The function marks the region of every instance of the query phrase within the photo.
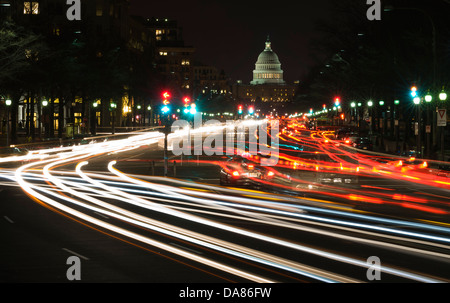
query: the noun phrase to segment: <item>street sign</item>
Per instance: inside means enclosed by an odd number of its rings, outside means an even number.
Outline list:
[[[438,109],[437,114],[437,126],[440,126],[445,127],[447,124],[447,110],[445,109]]]

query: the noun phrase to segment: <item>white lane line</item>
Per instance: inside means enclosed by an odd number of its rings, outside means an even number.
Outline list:
[[[69,253],[77,256],[85,260],[89,260],[90,259],[86,257],[70,250],[66,248],[63,248],[61,249]]]
[[[4,216],[5,220],[6,220],[10,223],[12,224],[15,222],[9,218],[10,217]]]
[[[106,219],[109,219],[109,217],[98,212],[93,212],[96,214]]]
[[[169,244],[185,250],[187,250],[197,254],[202,255],[203,253],[199,251],[185,247],[181,245],[179,245],[175,243],[172,242],[170,243]]]

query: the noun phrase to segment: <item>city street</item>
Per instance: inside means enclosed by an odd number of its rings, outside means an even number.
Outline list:
[[[431,181],[440,181],[439,177],[415,179],[413,172],[409,172],[411,178],[391,177],[396,168],[389,168],[384,160],[389,156],[377,155],[378,166],[364,173],[372,163],[360,152],[351,149],[350,155],[358,156],[360,168],[356,184],[319,183],[317,169],[308,170],[311,158],[297,151],[301,146],[341,152],[350,148],[323,142],[323,133],[312,131],[301,131],[292,126],[290,135],[279,133],[280,145],[290,146],[280,150],[280,162],[274,168],[277,177],[270,181],[260,180],[251,187],[219,186],[220,168],[227,156],[175,157],[170,153],[168,176],[163,177],[161,133],[145,132],[122,139],[44,150],[36,150],[23,165],[13,170],[13,163],[2,163],[9,168],[2,169],[1,238],[4,248],[1,252],[0,272],[2,282],[68,282],[66,259],[77,255],[81,261],[81,282],[365,282],[449,282],[449,223],[448,186],[434,186]],[[370,256],[380,261],[380,278],[370,278],[373,269]],[[332,164],[315,160],[313,165],[324,167]],[[339,168],[342,180],[351,175]],[[306,179],[311,186],[303,186]],[[174,170],[173,161],[178,161]]]

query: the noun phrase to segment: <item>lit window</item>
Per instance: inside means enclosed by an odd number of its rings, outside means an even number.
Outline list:
[[[103,16],[103,10],[102,3],[97,3],[96,12],[96,16],[100,17]]]
[[[24,9],[23,14],[31,14],[35,15],[39,14],[39,2],[24,2]]]

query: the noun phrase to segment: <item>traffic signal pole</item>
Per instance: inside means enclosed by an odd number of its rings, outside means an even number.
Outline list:
[[[168,173],[168,135],[170,131],[170,126],[167,119],[165,122],[164,133],[164,156],[163,154],[164,160],[164,177],[167,177]]]

